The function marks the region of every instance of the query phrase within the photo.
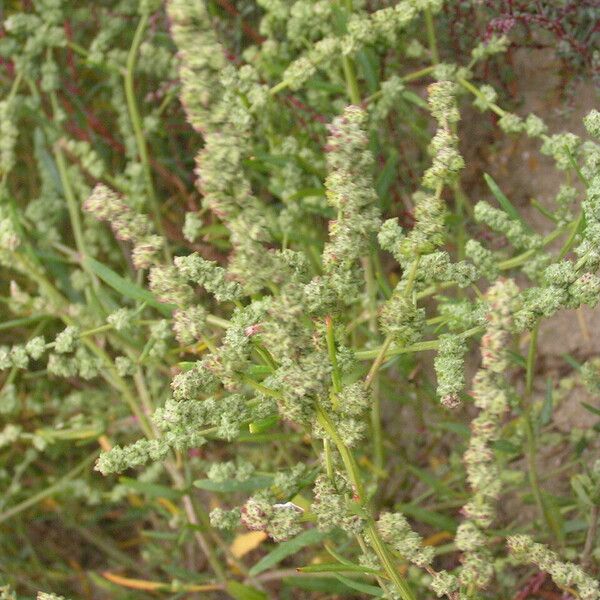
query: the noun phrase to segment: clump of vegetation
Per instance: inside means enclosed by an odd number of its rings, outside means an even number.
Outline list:
[[[597,426],[561,435],[551,423],[568,382],[547,377],[537,366],[539,326],[561,311],[599,304],[600,293],[600,112],[593,110],[584,118],[588,136],[550,132],[541,116],[508,112],[485,75],[489,57],[501,61],[510,40],[496,33],[453,56],[441,49],[435,29],[445,13],[442,0],[367,2],[360,0],[154,1],[118,0],[85,6],[56,0],[36,0],[7,7],[0,44],[6,94],[0,104],[0,261],[2,276],[0,371],[0,454],[3,597],[87,597],[230,597],[234,599],[368,597],[408,600],[437,597],[458,600],[546,597],[600,599],[598,527],[600,496]],[[531,137],[564,177],[552,209],[541,209],[549,228],[538,232],[502,191],[502,183],[481,172],[490,192],[488,200],[473,198],[460,179],[465,163],[461,117],[470,104],[494,115],[503,135]],[[595,359],[581,365],[571,357],[569,380],[584,384],[595,399],[600,392],[600,372]],[[554,472],[538,459],[542,447],[563,448],[564,465]],[[570,489],[556,494],[553,482],[571,476]],[[590,421],[600,410],[588,402]]]

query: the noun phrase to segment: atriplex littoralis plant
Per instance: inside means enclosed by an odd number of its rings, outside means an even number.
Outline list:
[[[100,7],[74,7],[59,0],[40,0],[7,17],[0,46],[11,76],[0,110],[1,148],[0,260],[8,280],[2,306],[7,345],[0,347],[3,476],[7,491],[0,502],[0,522],[10,527],[5,554],[10,582],[29,591],[36,586],[76,593],[75,581],[110,590],[111,597],[130,597],[128,589],[170,595],[196,592],[243,599],[288,597],[303,593],[395,598],[507,598],[539,569],[566,593],[585,600],[600,598],[595,537],[600,499],[600,466],[590,460],[591,435],[581,434],[570,450],[574,494],[560,505],[545,488],[536,457],[541,438],[558,441],[549,424],[560,389],[539,404],[534,383],[539,323],[563,309],[597,305],[600,291],[600,145],[568,133],[551,135],[540,116],[518,116],[499,107],[496,90],[478,77],[486,60],[501,60],[509,40],[493,37],[474,48],[470,57],[446,57],[435,29],[440,0],[406,0],[390,3],[261,0],[256,4],[191,0],[106,2]],[[498,204],[471,201],[461,182],[461,112],[468,103],[496,115],[501,132],[535,138],[564,174],[545,236],[533,230],[489,175],[484,177]],[[46,528],[75,534],[98,551],[109,571],[84,573],[71,556],[72,577],[43,568],[47,561],[62,561],[61,550],[36,538],[31,514]],[[480,346],[480,368],[468,384],[463,362]],[[597,394],[600,375],[593,361],[584,368],[586,384]],[[600,139],[600,113],[592,111],[584,121],[592,138]],[[498,499],[511,497],[516,513],[497,515]],[[196,136],[180,126],[177,97]],[[226,26],[216,7],[225,5],[237,18]],[[484,228],[508,244],[483,243]],[[528,339],[528,355],[521,358],[514,341]],[[22,561],[29,560],[41,578],[33,582]],[[428,366],[435,369],[437,390],[428,382]],[[533,506],[529,520],[519,518],[525,504]],[[94,8],[98,29],[87,20]]]

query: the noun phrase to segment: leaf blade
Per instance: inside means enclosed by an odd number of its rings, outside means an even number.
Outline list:
[[[282,560],[306,547],[307,546],[318,543],[325,537],[325,534],[315,529],[305,531],[289,541],[281,543],[272,551],[259,560],[249,571],[249,575],[254,576],[259,574],[282,561]]]

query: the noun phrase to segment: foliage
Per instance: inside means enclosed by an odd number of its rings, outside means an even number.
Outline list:
[[[545,571],[567,598],[598,599],[598,462],[593,462],[595,427],[570,439],[553,431],[551,420],[562,382],[540,403],[534,386],[539,323],[563,310],[597,305],[600,297],[600,112],[593,111],[584,119],[589,136],[550,132],[540,116],[514,114],[501,107],[495,89],[485,77],[487,60],[501,60],[510,40],[495,35],[453,55],[435,36],[444,17],[442,0],[344,1],[111,0],[93,4],[38,0],[9,4],[0,43],[6,93],[0,105],[0,267],[3,276],[0,333],[0,454],[3,598],[36,597],[178,597],[194,593],[217,598],[359,597],[472,599],[522,597],[532,576]],[[488,174],[478,173],[492,194],[474,203],[464,187],[464,139],[461,118],[472,105],[495,116],[502,135],[531,137],[563,176],[549,233],[537,232]],[[538,449],[542,443],[565,447],[572,470],[571,495],[554,496],[539,472]],[[592,360],[577,375],[598,397],[598,366]],[[473,378],[464,361],[475,357],[480,365]],[[519,340],[528,342],[527,357],[520,356]]]

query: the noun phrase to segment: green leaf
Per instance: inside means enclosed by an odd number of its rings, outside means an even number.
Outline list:
[[[347,586],[355,590],[368,595],[378,597],[383,597],[384,593],[379,587],[363,583],[338,574],[334,576],[341,582]]]
[[[351,589],[334,577],[290,577],[283,580],[286,586],[313,592],[319,592],[331,594],[336,594],[340,597],[344,597],[355,596]]]
[[[564,529],[566,534],[579,532],[588,530],[589,526],[588,522],[584,519],[571,519],[573,520],[566,521]]]
[[[264,365],[258,365],[254,364],[250,365],[246,371],[247,375],[254,379],[260,379],[272,373],[271,367]]]
[[[253,434],[262,433],[271,429],[278,424],[280,418],[278,414],[274,414],[257,421],[253,422],[249,424],[249,431]]]
[[[220,492],[224,492],[253,491],[258,489],[262,489],[269,486],[272,482],[272,477],[268,476],[255,476],[244,480],[228,479],[221,481],[215,481],[208,479],[197,480],[192,484],[196,487],[207,491]]]
[[[370,574],[381,575],[381,570],[373,569],[356,564],[349,565],[344,563],[320,563],[318,564],[304,566],[297,569],[299,572],[312,573],[327,573],[350,572],[366,573]]]
[[[489,174],[485,173],[483,175],[484,179],[490,190],[504,211],[514,220],[520,221],[527,230],[531,232],[531,229],[517,210]]]
[[[422,481],[442,496],[457,496],[456,492],[452,491],[450,488],[440,481],[439,477],[433,475],[424,470],[412,465],[407,465],[408,470],[418,477]]]
[[[564,542],[565,533],[564,528],[564,520],[560,511],[560,508],[554,497],[546,493],[542,493],[543,509],[544,509],[545,517],[556,538],[560,543]]]
[[[326,535],[316,529],[310,529],[300,534],[291,540],[278,544],[277,547],[265,556],[252,567],[249,571],[249,576],[255,576],[277,564],[289,556],[295,554],[305,547],[311,545],[319,543]]]
[[[415,93],[409,90],[402,90],[402,97],[407,101],[421,108],[428,110],[428,105],[425,100]]]
[[[582,369],[582,364],[575,359],[572,355],[566,353],[562,355],[562,357],[566,363],[573,368],[578,371]]]
[[[458,435],[465,439],[470,439],[470,431],[469,427],[461,423],[456,423],[443,421],[433,425],[434,428],[439,429],[445,430]]]
[[[587,410],[591,413],[597,416],[600,416],[600,409],[593,406],[585,402],[581,402],[581,405]]]
[[[226,590],[234,600],[266,600],[267,596],[264,592],[260,591],[253,587],[234,581],[229,581],[226,585]]]
[[[511,360],[514,364],[519,366],[523,368],[526,368],[527,364],[526,358],[521,355],[520,353],[512,351],[513,350],[508,350],[508,356],[509,354]]]
[[[148,482],[141,481],[126,477],[120,477],[119,480],[120,484],[135,492],[145,495],[152,498],[165,498],[173,500],[179,500],[186,491],[178,489],[174,489],[170,487]]]
[[[384,209],[389,206],[388,198],[389,190],[393,182],[396,175],[398,160],[398,153],[392,149],[385,165],[379,175],[375,184],[376,192],[382,203]]]
[[[492,447],[496,450],[503,453],[511,455],[517,454],[521,452],[521,448],[507,440],[500,439],[492,443]]]
[[[129,298],[137,301],[144,302],[160,311],[165,316],[170,317],[176,306],[159,302],[152,293],[144,289],[133,282],[120,276],[114,271],[105,265],[88,256],[83,259],[84,264],[96,274],[99,278],[116,291]]]
[[[46,171],[49,175],[54,185],[55,190],[59,191],[64,194],[63,188],[59,173],[55,162],[53,158],[47,150],[47,144],[45,135],[40,127],[36,127],[34,131],[34,144],[36,156],[43,166]]]
[[[314,187],[312,188],[303,188],[299,190],[290,196],[287,201],[289,202],[299,200],[306,197],[321,197],[325,196],[325,188],[321,187],[321,188]]]
[[[586,489],[582,482],[580,475],[576,475],[571,478],[570,484],[572,488],[583,505],[590,507],[594,505]]]
[[[369,48],[366,48],[357,52],[356,58],[358,65],[360,65],[362,72],[366,81],[369,94],[374,94],[379,88],[378,55]]]
[[[425,523],[434,527],[439,530],[443,530],[451,532],[455,532],[458,525],[455,520],[443,514],[419,507],[412,504],[399,504],[397,506],[400,511],[420,522]]]
[[[551,421],[553,410],[553,394],[552,383],[551,379],[547,379],[546,386],[546,390],[545,399],[538,416],[538,423],[539,427],[545,426]]]

